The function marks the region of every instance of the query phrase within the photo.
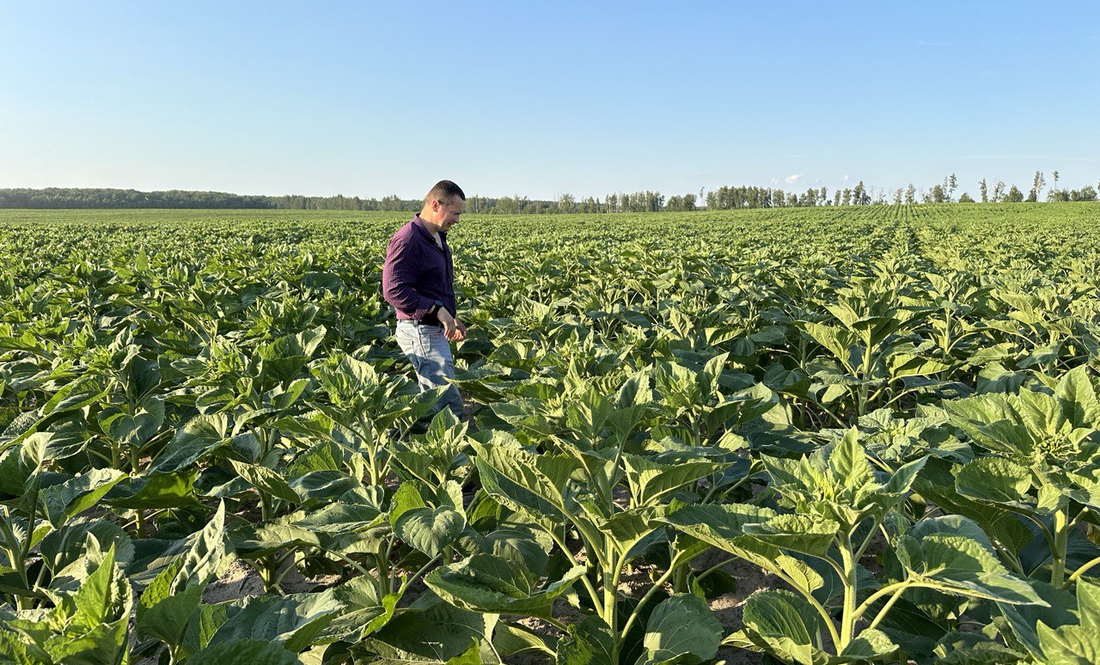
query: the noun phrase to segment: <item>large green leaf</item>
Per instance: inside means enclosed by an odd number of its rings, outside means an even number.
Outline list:
[[[1029,583],[1037,594],[1045,601],[1046,605],[1026,605],[998,603],[998,608],[1007,622],[1008,631],[1033,655],[1039,659],[1044,658],[1037,626],[1043,625],[1054,629],[1081,622],[1075,611],[1076,600],[1074,594],[1039,580],[1029,579]]]
[[[774,547],[819,557],[825,557],[838,534],[840,526],[837,522],[804,515],[788,514],[776,516],[766,521],[744,525],[743,530],[745,534]]]
[[[290,651],[299,652],[320,641],[318,638],[326,628],[344,609],[344,605],[338,600],[334,591],[330,589],[321,592],[283,596],[259,596],[223,604],[224,620],[209,637],[209,645],[238,641],[244,639],[260,639],[265,641],[282,643]]]
[[[909,492],[926,464],[929,458],[925,456],[908,463],[897,469],[887,482],[883,490],[884,495],[898,497],[891,505],[895,505],[903,499],[905,494]]]
[[[182,557],[180,570],[173,583],[173,593],[194,586],[203,586],[216,576],[226,554],[225,515],[225,503],[221,502],[202,530],[187,539],[189,545]]]
[[[121,411],[113,412],[106,410],[98,416],[98,421],[101,427],[114,439],[124,446],[139,449],[147,443],[160,429],[164,422],[165,416],[165,408],[163,399],[156,398],[143,401],[142,408],[132,415]]]
[[[462,544],[466,553],[471,555],[478,553],[492,554],[511,561],[525,568],[533,574],[540,576],[545,573],[550,562],[550,551],[553,546],[553,541],[547,533],[539,529],[524,529],[517,527],[496,529],[487,534],[483,535],[467,531],[463,538]]]
[[[746,525],[766,522],[777,515],[772,510],[746,504],[693,504],[682,507],[663,517],[658,517],[655,521],[668,524],[683,533],[757,564],[770,568],[781,553],[779,549],[745,534]]]
[[[219,643],[198,651],[187,660],[188,665],[226,665],[230,663],[247,663],[251,665],[299,665],[301,662],[296,655],[279,644],[259,639],[240,639],[234,641]]]
[[[96,571],[90,575],[71,598],[75,608],[74,622],[89,628],[122,620],[128,622],[132,599],[132,590],[121,569],[115,566],[115,553],[113,545],[105,554]]]
[[[386,516],[375,507],[361,503],[353,503],[338,501],[315,510],[297,512],[288,517],[290,526],[320,534],[343,535],[359,532],[378,525],[386,521]]]
[[[500,663],[491,646],[498,617],[492,614],[481,614],[456,608],[432,596],[417,601],[414,606],[396,616],[386,625],[369,637],[351,648],[356,663],[387,665],[433,664],[438,665],[495,665]]]
[[[890,377],[894,379],[913,376],[926,376],[949,371],[954,368],[951,364],[945,363],[936,359],[910,353],[890,353],[886,359]]]
[[[840,441],[833,445],[827,454],[828,469],[831,473],[832,478],[840,481],[842,487],[853,497],[858,497],[869,488],[876,485],[873,469],[859,440],[859,434],[857,428],[851,428],[845,434]]]
[[[28,639],[23,635],[9,627],[8,630],[0,631],[0,661],[17,665],[54,665],[55,661],[48,652],[32,640]]]
[[[333,589],[334,598],[343,606],[343,611],[331,621],[322,634],[326,643],[332,640],[355,642],[373,633],[386,625],[393,616],[400,598],[399,594],[391,593],[380,597],[378,586],[372,578],[360,575]]]
[[[433,558],[441,554],[462,532],[466,526],[466,521],[462,513],[448,506],[443,506],[438,508],[422,507],[403,512],[394,525],[394,531],[397,536],[415,549]]]
[[[1053,665],[1093,665],[1100,662],[1100,639],[1095,632],[1082,630],[1077,627],[1065,626],[1058,629],[1053,629],[1040,622],[1037,627],[1040,642],[1044,656],[1044,662]]]
[[[227,442],[229,435],[229,420],[224,414],[198,415],[180,428],[169,443],[155,459],[152,470],[159,473],[172,473],[187,467]]]
[[[557,426],[549,421],[544,411],[544,403],[537,399],[519,399],[506,402],[495,402],[490,404],[493,414],[508,424],[545,436],[554,435]]]
[[[92,518],[80,518],[68,522],[59,529],[53,530],[42,538],[38,548],[44,563],[55,574],[55,580],[51,584],[51,588],[57,588],[56,577],[62,570],[86,556],[88,534],[93,535],[101,548],[114,546],[116,563],[125,567],[133,561],[134,553],[134,540],[123,528],[111,521]],[[81,580],[74,580],[78,585]]]
[[[581,622],[573,626],[570,634],[562,638],[558,644],[555,664],[560,665],[619,665],[613,655],[616,638],[605,623],[596,616],[588,616]]]
[[[862,631],[850,641],[833,662],[838,663],[852,663],[879,662],[898,651],[898,646],[884,632],[872,629]]]
[[[1063,418],[1074,427],[1084,427],[1094,429],[1100,429],[1100,403],[1097,392],[1090,379],[1087,365],[1081,365],[1066,373],[1060,381],[1055,391],[1055,396],[1061,405]]]
[[[556,655],[552,646],[556,641],[554,637],[525,627],[517,624],[511,624],[501,621],[495,627],[492,643],[494,649],[503,657],[513,656],[517,654],[535,652],[545,656],[552,657]]]
[[[1008,647],[978,632],[953,632],[947,634],[937,642],[933,652],[936,664],[951,665],[1010,665],[1024,660],[1026,655]]]
[[[1046,607],[999,605],[1013,632],[1037,660],[1045,663],[1078,664],[1100,662],[1100,639],[1097,635],[1097,629],[1100,625],[1100,585],[1087,580],[1081,580],[1077,586],[1077,614],[1072,614],[1073,594],[1033,580],[1034,589],[1051,605]]]
[[[800,325],[812,338],[827,349],[835,357],[851,367],[856,366],[853,348],[859,344],[858,336],[848,331],[821,323],[809,322],[804,322]]]
[[[232,547],[240,556],[253,559],[287,549],[303,546],[320,546],[321,542],[320,534],[309,528],[303,528],[289,523],[276,523],[252,529],[244,529],[234,532],[232,540]]]
[[[265,386],[274,386],[295,380],[314,352],[323,341],[326,332],[324,326],[281,337],[256,349],[256,356],[259,361],[260,379]]]
[[[567,571],[563,577],[542,588],[536,586],[538,580],[527,570],[511,560],[487,554],[476,554],[463,561],[435,569],[425,577],[425,584],[448,602],[460,608],[483,613],[512,614],[536,616],[549,616],[554,599],[569,588],[587,570],[582,566],[576,566]]]
[[[177,541],[158,541],[151,539],[135,540],[135,560],[127,571],[133,581],[139,585],[150,584],[163,569],[171,565],[179,558],[183,566],[174,583],[177,591],[192,585],[204,583],[215,576],[223,563],[227,561],[226,552],[225,513],[224,504],[219,504],[218,508],[209,518],[203,529]]]
[[[522,510],[536,519],[555,519],[560,522],[565,519],[568,512],[566,494],[569,477],[579,464],[573,457],[543,454],[536,455],[526,450],[516,442],[510,442],[494,434],[494,443],[482,445],[474,444],[477,465],[483,485],[489,493],[515,510]]]
[[[645,658],[640,664],[649,665],[666,662],[674,659],[678,663],[704,662],[714,658],[722,638],[722,627],[704,600],[693,594],[677,594],[663,601],[655,607],[648,620],[643,645],[646,651]]]
[[[982,502],[1030,511],[1033,501],[1028,501],[1025,495],[1030,490],[1032,483],[1031,473],[1028,469],[1005,458],[991,457],[982,457],[967,463],[956,474],[956,490],[962,495]]]
[[[627,473],[627,479],[630,485],[634,500],[639,505],[648,505],[657,503],[673,492],[695,481],[720,471],[725,465],[702,460],[675,464],[664,464],[638,456],[628,454],[623,456]]]
[[[126,474],[114,469],[92,469],[62,483],[43,489],[37,497],[43,506],[46,516],[55,528],[63,524],[65,520],[93,507],[116,485],[126,478]]]
[[[195,505],[200,504],[194,495],[194,485],[198,470],[194,468],[188,468],[170,474],[150,473],[123,482],[116,486],[105,498],[110,505],[120,508],[137,509],[152,509],[179,508],[190,504]]]
[[[805,600],[788,591],[782,590],[757,591],[745,601],[743,616],[744,629],[733,633],[724,640],[722,644],[768,652],[792,662],[802,665],[814,665],[816,650],[813,645],[817,642],[817,635],[827,630],[823,620]]]
[[[234,460],[230,460],[233,469],[252,486],[270,495],[296,505],[302,501],[301,497],[286,481],[280,473],[259,464],[251,464]]]
[[[948,533],[929,533],[918,539],[910,535],[903,536],[899,541],[897,549],[898,558],[911,573],[922,580],[934,582],[937,587],[950,592],[1013,604],[1046,604],[1026,582],[1009,574],[989,548],[970,537]]]
[[[183,644],[183,636],[191,619],[199,605],[206,583],[195,584],[174,592],[175,581],[182,567],[182,561],[177,561],[160,573],[141,595],[137,608],[135,623],[139,634],[157,639],[165,643],[170,647],[177,648]]]

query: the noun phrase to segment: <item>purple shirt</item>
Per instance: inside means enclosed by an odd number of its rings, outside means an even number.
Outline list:
[[[420,320],[426,323],[439,324],[436,314],[427,315],[427,311],[438,299],[452,315],[456,315],[456,301],[453,286],[453,264],[451,252],[446,240],[446,233],[439,232],[442,248],[441,250],[418,215],[394,233],[388,244],[382,277],[382,293],[385,300],[395,308],[398,320]]]

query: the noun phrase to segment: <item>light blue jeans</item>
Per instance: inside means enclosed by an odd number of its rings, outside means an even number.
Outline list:
[[[442,386],[448,386],[447,390],[432,409],[432,415],[446,407],[462,420],[465,416],[465,411],[460,393],[457,387],[446,380],[454,378],[454,364],[449,342],[444,335],[444,330],[440,326],[421,325],[409,320],[399,320],[396,325],[395,338],[413,366],[418,378],[418,383],[422,391]]]

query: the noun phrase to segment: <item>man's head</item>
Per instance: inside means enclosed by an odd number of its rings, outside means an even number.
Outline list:
[[[441,180],[431,189],[425,198],[420,218],[433,228],[432,230],[446,232],[459,220],[460,215],[464,212],[465,194],[459,186],[450,180]]]

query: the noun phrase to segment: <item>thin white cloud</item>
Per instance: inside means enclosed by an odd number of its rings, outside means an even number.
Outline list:
[[[805,173],[800,173],[798,174],[790,175],[785,178],[785,182],[788,186],[795,184],[799,180],[805,176]]]

